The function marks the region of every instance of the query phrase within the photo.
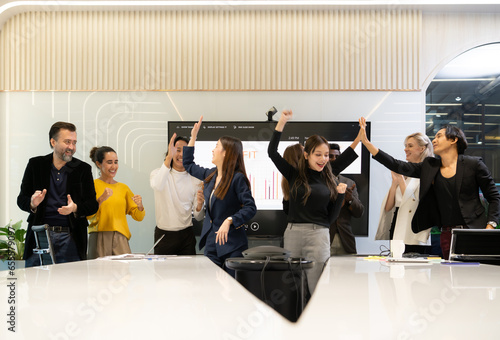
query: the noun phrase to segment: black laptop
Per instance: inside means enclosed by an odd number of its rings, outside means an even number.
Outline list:
[[[469,262],[477,262],[491,264],[500,265],[500,229],[453,229],[450,248],[450,260]]]

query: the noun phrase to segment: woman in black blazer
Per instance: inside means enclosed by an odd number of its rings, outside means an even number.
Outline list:
[[[256,206],[250,188],[250,183],[247,177],[243,157],[243,148],[240,139],[228,136],[224,136],[219,139],[213,153],[212,163],[217,167],[208,169],[194,163],[194,146],[203,117],[192,128],[190,143],[183,149],[183,165],[188,173],[204,182],[203,192],[205,200],[206,212],[200,239],[199,248],[205,247],[204,254],[217,265],[223,268],[234,277],[234,271],[224,267],[225,259],[233,257],[242,257],[242,251],[248,248],[248,242],[245,229],[243,225],[256,214]]]

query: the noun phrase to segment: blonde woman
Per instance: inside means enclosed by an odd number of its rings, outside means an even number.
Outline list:
[[[428,250],[430,229],[424,230],[416,234],[411,230],[411,222],[417,208],[419,201],[420,178],[406,177],[391,171],[392,181],[391,187],[386,195],[382,204],[378,230],[375,237],[376,240],[403,240],[405,244],[405,253],[413,252],[423,254],[428,253]],[[404,149],[406,156],[406,161],[414,163],[420,163],[427,157],[433,157],[433,147],[429,138],[422,133],[418,132],[406,137],[404,143]]]

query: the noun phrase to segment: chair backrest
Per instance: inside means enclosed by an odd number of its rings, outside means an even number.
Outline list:
[[[45,265],[56,264],[55,259],[53,253],[53,247],[48,228],[48,224],[42,225],[32,226],[32,230],[34,233],[36,245],[36,248],[32,249],[34,254],[38,254],[40,261],[40,265]]]

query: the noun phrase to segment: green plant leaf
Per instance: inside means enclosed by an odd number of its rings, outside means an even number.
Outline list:
[[[21,229],[22,225],[22,220],[19,220],[19,221],[13,224],[11,224],[14,229],[14,230],[18,230]]]
[[[24,242],[25,238],[26,230],[24,229],[19,229],[15,231],[15,238],[17,241]]]
[[[22,229],[22,220],[20,220],[12,225],[12,220],[4,227],[0,229],[0,236],[4,236],[8,238],[12,236],[14,237],[14,242],[10,248],[8,240],[0,240],[0,259],[8,259],[9,255],[13,256],[15,260],[21,260],[24,252],[25,244],[26,229]]]

